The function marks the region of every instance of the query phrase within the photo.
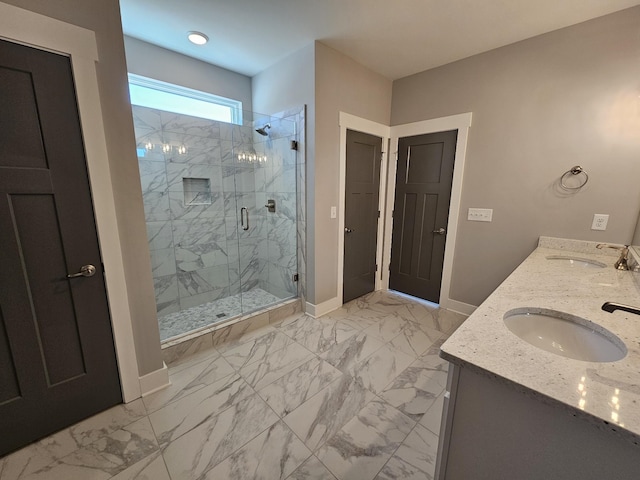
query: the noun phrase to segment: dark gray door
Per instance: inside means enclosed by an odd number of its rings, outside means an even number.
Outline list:
[[[399,139],[395,199],[393,219],[390,283],[390,288],[423,299],[438,303],[440,292],[453,171],[457,134],[457,130],[403,138]]]
[[[122,401],[101,259],[96,231],[70,61],[67,57],[0,40],[0,401],[0,455],[8,452],[114,405]],[[96,268],[94,276],[66,277],[90,263]]]
[[[344,255],[343,286],[343,302],[347,302],[375,290],[377,228],[382,138],[347,129],[346,162]]]

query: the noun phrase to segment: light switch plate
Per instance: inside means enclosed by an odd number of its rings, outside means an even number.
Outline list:
[[[493,209],[469,208],[468,213],[468,220],[472,221],[491,222],[492,220]]]
[[[330,218],[332,219],[336,219],[337,217],[337,208],[336,206],[332,206],[330,210]]]
[[[593,230],[599,230],[603,231],[606,230],[608,222],[609,216],[608,214],[594,214],[594,215],[591,228]]]

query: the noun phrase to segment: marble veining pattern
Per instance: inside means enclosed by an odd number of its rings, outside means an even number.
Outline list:
[[[438,357],[439,345],[448,332],[438,331],[426,339],[438,337],[422,354],[416,348],[405,354],[394,340],[401,336],[406,339],[425,329],[419,316],[393,323],[394,335],[387,340],[365,332],[369,328],[394,316],[392,312],[380,313],[381,303],[406,305],[412,302],[387,291],[365,296],[318,320],[306,316],[292,303],[273,313],[265,311],[248,321],[241,322],[167,346],[164,357],[170,368],[171,386],[128,404],[120,405],[0,459],[0,480],[44,479],[53,480],[113,479],[117,480],[238,479],[393,479],[432,478],[442,404],[446,364]],[[434,318],[434,312],[426,312],[425,317]]]
[[[638,345],[638,316],[620,311],[609,313],[600,310],[604,302],[613,301],[636,306],[640,295],[640,273],[614,270],[615,255],[595,248],[595,242],[568,241],[541,237],[541,245],[551,245],[555,248],[540,246],[517,268],[442,346],[442,355],[448,360],[467,368],[476,368],[505,380],[511,386],[533,398],[541,399],[600,428],[607,429],[616,424],[616,434],[636,444],[640,438],[640,391],[637,387],[640,352]],[[625,343],[628,351],[626,357],[616,362],[594,363],[575,360],[541,350],[520,339],[507,329],[502,318],[506,311],[522,307],[544,308],[574,315],[591,321],[610,331]],[[574,251],[584,258],[605,263],[608,267],[596,269],[577,269],[556,261],[548,261],[546,256],[566,254]],[[613,420],[611,399],[614,394],[618,399],[619,412]],[[581,406],[582,395],[579,388],[588,390],[588,401]]]

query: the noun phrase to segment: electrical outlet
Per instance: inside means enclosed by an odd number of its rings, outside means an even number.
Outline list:
[[[602,231],[606,230],[609,217],[609,215],[607,214],[594,214],[594,215],[591,228],[593,230],[602,230]]]
[[[469,208],[468,211],[468,220],[473,221],[487,222],[491,222],[492,220],[493,209]]]
[[[336,219],[337,217],[337,208],[336,206],[332,206],[330,210],[330,218],[332,219]]]

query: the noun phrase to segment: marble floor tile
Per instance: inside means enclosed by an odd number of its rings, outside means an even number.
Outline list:
[[[358,363],[353,366],[350,373],[361,382],[364,387],[375,393],[380,393],[388,385],[414,361],[414,357],[401,352],[392,348],[389,344],[385,344],[366,359]]]
[[[312,454],[309,450],[282,421],[276,423],[237,450],[203,476],[203,480],[275,480],[284,479],[306,460]]]
[[[37,471],[70,454],[82,447],[90,444],[97,440],[138,420],[146,415],[146,410],[141,398],[128,404],[118,405],[26,447],[3,458],[4,467],[0,476],[1,480],[15,480]]]
[[[404,353],[411,355],[416,358],[424,354],[436,341],[440,339],[443,334],[437,330],[425,326],[421,326],[413,322],[407,322],[399,335],[394,338],[389,342],[391,346]]]
[[[419,421],[422,417],[432,406],[445,389],[447,380],[447,372],[439,363],[434,366],[428,357],[416,360],[407,368],[389,385],[381,392],[379,396],[414,420]]]
[[[286,416],[307,400],[341,376],[343,374],[328,363],[318,358],[313,358],[287,374],[258,391],[258,393],[280,417]]]
[[[111,480],[171,480],[160,451],[158,451],[141,460],[120,473],[111,478]]]
[[[334,475],[314,456],[312,456],[308,459],[289,476],[286,480],[336,480]]]
[[[300,406],[283,419],[287,424],[310,449],[314,451],[333,435],[370,401],[374,398],[373,394],[362,386],[362,384],[347,375],[343,375]]]
[[[372,335],[367,334],[363,332],[360,332],[335,345],[319,356],[341,371],[344,372],[350,371],[356,363],[363,360],[372,354],[384,345],[384,342]]]
[[[213,360],[221,355],[219,352],[213,348],[212,340],[210,334],[205,334],[200,336],[166,348],[162,352],[164,361],[170,369],[170,372],[174,373],[204,360]]]
[[[254,394],[253,389],[237,374],[233,374],[178,400],[152,413],[149,417],[160,445],[164,445],[178,438],[204,422]]]
[[[230,326],[222,328],[213,332],[212,337],[213,344],[221,353],[244,343],[248,342],[273,331],[275,328],[269,325],[269,318],[268,311],[264,313],[253,317],[247,320],[241,321]]]
[[[196,364],[190,367],[169,375],[171,385],[157,392],[151,394],[143,398],[146,407],[148,412],[152,412],[164,406],[217,381],[233,373],[234,369],[221,356],[212,361],[204,361]]]
[[[356,334],[358,330],[340,321],[324,318],[318,318],[304,317],[286,326],[281,329],[284,333],[314,353],[320,353]]]
[[[375,399],[369,403],[337,433],[322,446],[317,452],[318,459],[340,480],[352,479],[357,480],[370,480],[374,478],[415,426],[415,422],[382,400]]]
[[[394,315],[389,315],[372,325],[364,329],[363,332],[369,335],[372,335],[380,339],[385,342],[389,342],[398,336],[406,328],[412,328],[412,322]]]
[[[237,369],[261,360],[266,356],[271,353],[281,349],[293,342],[290,338],[277,330],[273,330],[266,334],[247,342],[225,351],[223,354],[226,361],[233,367]]]
[[[244,367],[238,371],[252,387],[259,390],[282,377],[315,356],[302,346],[294,342],[279,350],[268,354],[260,361]]]
[[[217,465],[242,446],[279,420],[277,416],[263,400],[257,395],[253,395],[216,416],[201,423],[196,427],[169,444],[164,450],[163,455],[172,480],[190,480],[200,478],[203,474]]]
[[[22,478],[26,480],[65,480],[78,478],[87,479],[108,479],[126,469],[159,449],[149,420],[145,417],[90,444],[77,450],[69,455],[44,468]]]
[[[429,408],[420,421],[420,424],[430,430],[433,434],[440,435],[440,430],[443,410],[444,402],[444,392],[442,392],[436,399],[431,407]]]
[[[434,477],[438,443],[438,437],[427,429],[418,424],[387,463],[375,480],[422,480],[427,479],[432,480]]]

